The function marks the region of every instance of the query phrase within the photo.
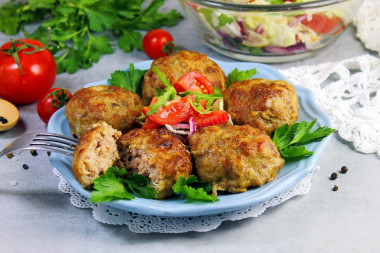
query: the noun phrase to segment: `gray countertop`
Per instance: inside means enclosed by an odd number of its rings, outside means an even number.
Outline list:
[[[130,232],[127,226],[117,226],[100,223],[94,219],[90,210],[76,208],[70,202],[70,195],[62,193],[57,187],[59,180],[53,173],[51,165],[46,154],[41,152],[35,158],[27,152],[22,153],[15,159],[0,158],[0,252],[19,252],[23,251],[36,252],[145,252],[152,250],[159,252],[253,252],[257,251],[272,252],[380,252],[380,183],[380,158],[374,154],[368,155],[357,152],[352,145],[334,134],[319,162],[320,169],[312,180],[312,188],[308,194],[295,197],[278,206],[270,208],[259,217],[224,223],[217,229],[206,233],[192,232],[181,234],[137,234]],[[117,49],[114,54],[103,56],[100,61],[88,70],[81,70],[73,75],[67,74],[58,75],[54,86],[66,88],[73,92],[90,82],[106,79],[114,70],[126,68],[129,64],[149,59],[144,53],[136,51],[126,54]],[[350,26],[337,42],[319,55],[305,60],[283,64],[273,64],[272,66],[279,69],[331,61],[338,61],[369,53],[355,37],[355,29]],[[6,132],[0,132],[0,148],[4,147],[17,136],[29,132],[46,131],[46,126],[39,120],[36,110],[36,103],[19,106],[20,120],[16,127]],[[185,48],[207,54],[210,57],[224,61],[234,61],[210,50],[199,37],[187,18],[168,30],[173,34],[177,44]],[[349,170],[347,174],[341,175],[335,182],[329,179],[332,172],[337,172],[345,164]],[[172,8],[180,9],[178,2],[167,0],[163,11]],[[10,38],[0,32],[0,44],[4,43]],[[340,187],[337,192],[331,191],[335,183]],[[29,165],[28,171],[22,168],[23,163]],[[14,187],[9,182],[18,182]]]

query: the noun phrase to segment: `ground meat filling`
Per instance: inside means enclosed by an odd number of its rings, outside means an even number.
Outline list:
[[[181,175],[186,178],[192,173],[192,165],[190,155],[186,147],[181,141],[174,137],[167,131],[160,129],[135,129],[122,136],[117,143],[120,159],[117,164],[120,168],[124,168],[131,174],[137,173],[150,178],[150,183],[157,191],[156,199],[163,199],[173,194],[172,187]]]
[[[92,128],[82,135],[74,152],[73,163],[73,171],[75,176],[84,188],[90,188],[96,178],[105,173],[109,167],[113,166],[115,162],[119,159],[119,156],[116,144],[117,139],[121,136],[121,132],[114,129],[103,121],[102,123],[95,124]]]

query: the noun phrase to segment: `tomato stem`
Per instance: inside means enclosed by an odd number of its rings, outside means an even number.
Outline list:
[[[64,88],[60,88],[62,89],[56,90],[46,95],[46,97],[42,100],[44,101],[51,95],[53,99],[52,101],[52,105],[57,108],[60,108],[64,106],[69,100],[70,99],[68,94],[66,93]]]
[[[178,47],[175,43],[174,41],[169,41],[169,42],[165,44],[162,48],[162,53],[169,55],[175,54],[179,52],[180,51]]]
[[[51,41],[50,34],[50,28],[48,28],[47,31],[48,43],[46,46],[42,47],[37,46],[18,40],[10,39],[11,44],[9,49],[1,49],[0,51],[1,51],[13,57],[16,63],[20,70],[22,76],[24,75],[23,72],[18,54],[20,50],[26,49],[29,48],[33,48],[33,51],[27,52],[21,52],[24,54],[29,55],[47,49],[51,46],[57,47],[58,48],[59,46]],[[21,44],[21,46],[16,47],[16,44]]]

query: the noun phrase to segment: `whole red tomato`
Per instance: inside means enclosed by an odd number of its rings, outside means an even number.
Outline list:
[[[23,74],[21,72],[13,56],[0,51],[0,97],[11,102],[19,104],[25,104],[34,102],[47,90],[51,88],[54,83],[56,76],[56,64],[53,56],[48,49],[36,52],[32,54],[25,54],[23,53],[33,51],[33,48],[25,48],[17,52]],[[42,43],[36,40],[30,39],[21,39],[18,40],[39,47],[45,47]],[[0,49],[10,49],[11,45],[11,42],[6,42]],[[22,46],[22,44],[15,43],[15,48]]]
[[[69,91],[63,88],[52,88],[45,92],[39,99],[37,105],[37,111],[39,116],[41,120],[47,124],[50,118],[58,109],[62,107],[71,99],[72,95]]]
[[[156,29],[149,31],[144,37],[142,42],[143,44],[143,49],[144,51],[150,58],[155,59],[168,55],[168,54],[164,52],[164,47],[170,42],[174,42],[173,38],[169,32],[165,30],[161,29]]]

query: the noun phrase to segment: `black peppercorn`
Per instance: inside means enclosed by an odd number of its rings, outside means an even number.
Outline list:
[[[8,123],[8,120],[5,118],[1,116],[0,117],[0,121],[3,125],[4,124]]]
[[[38,154],[36,150],[30,150],[30,154],[33,156],[37,156]]]
[[[337,173],[333,172],[335,173],[332,173],[330,179],[333,180],[337,179],[338,176]]]
[[[47,155],[50,156],[51,152],[49,151],[47,151]]]
[[[30,168],[29,167],[27,164],[23,164],[23,168],[26,170]]]
[[[339,186],[335,185],[334,184],[333,191],[338,191],[338,187]]]
[[[346,166],[342,166],[344,167],[341,167],[341,173],[347,173],[348,169]]]

